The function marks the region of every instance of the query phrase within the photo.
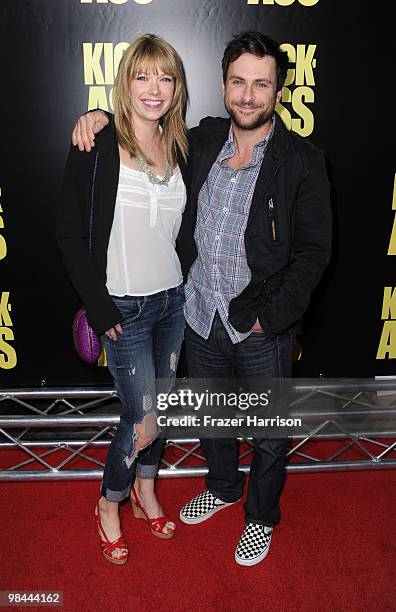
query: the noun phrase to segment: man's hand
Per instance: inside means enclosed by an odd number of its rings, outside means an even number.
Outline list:
[[[73,145],[77,145],[80,151],[85,151],[90,152],[92,147],[94,147],[95,134],[101,131],[110,122],[107,116],[103,111],[97,110],[83,115],[77,120],[72,133],[72,141]]]
[[[119,334],[123,334],[123,330],[121,324],[117,324],[112,328],[111,328],[105,332],[106,336],[110,339],[114,341],[117,341],[117,331]]]
[[[264,331],[259,322],[258,317],[255,323],[251,329],[251,331],[260,332],[264,332]]]

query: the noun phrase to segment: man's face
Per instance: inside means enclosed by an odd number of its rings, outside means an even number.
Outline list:
[[[249,53],[243,53],[240,57],[229,65],[226,82],[223,86],[224,105],[234,123],[241,129],[252,130],[262,126],[271,119],[275,106],[281,97],[281,91],[276,92],[276,63],[272,56],[257,57]]]

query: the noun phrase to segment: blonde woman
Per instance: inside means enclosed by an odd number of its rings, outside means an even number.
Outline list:
[[[183,314],[184,293],[181,266],[175,250],[175,241],[180,228],[186,197],[183,175],[187,151],[187,139],[183,115],[187,94],[182,63],[176,52],[165,40],[147,33],[133,41],[121,60],[114,88],[115,119],[96,137],[94,149],[88,154],[71,147],[66,169],[57,225],[58,241],[68,273],[85,306],[89,320],[96,332],[103,335],[109,368],[122,405],[122,414],[109,450],[101,486],[101,496],[95,509],[95,513],[102,551],[108,561],[120,565],[127,562],[128,546],[120,528],[119,503],[130,496],[134,517],[146,519],[153,535],[167,539],[173,537],[176,526],[164,514],[155,494],[154,479],[157,473],[162,444],[158,438],[154,401],[160,379],[170,381],[175,375],[185,324]]]

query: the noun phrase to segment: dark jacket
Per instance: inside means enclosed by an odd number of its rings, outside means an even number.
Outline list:
[[[242,293],[231,301],[229,311],[229,321],[237,331],[244,332],[250,330],[257,318],[267,334],[273,336],[289,327],[301,318],[307,308],[312,290],[317,284],[329,259],[331,240],[331,222],[330,191],[323,154],[311,144],[286,129],[281,119],[277,115],[274,131],[260,170],[251,204],[245,235],[245,245],[247,262],[251,272],[251,281]],[[190,131],[191,148],[188,169],[189,182],[191,182],[190,197],[177,242],[178,251],[185,277],[197,254],[196,246],[193,239],[197,213],[198,194],[228,136],[230,120],[219,118],[207,118]]]
[[[122,317],[112,300],[106,286],[107,250],[112,226],[118,185],[120,160],[116,132],[112,122],[95,137],[95,147],[88,153],[79,151],[77,147],[71,146],[64,175],[63,186],[57,216],[56,230],[58,243],[69,276],[86,309],[89,322],[97,333],[101,334],[121,321]],[[178,161],[183,177],[187,176],[181,156]],[[89,244],[91,211],[92,213],[92,232],[91,249]]]

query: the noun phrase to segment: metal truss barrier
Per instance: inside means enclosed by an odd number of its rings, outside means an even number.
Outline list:
[[[6,390],[0,391],[0,451],[19,450],[27,458],[7,467],[2,466],[10,453],[0,452],[0,481],[98,479],[102,477],[104,463],[92,455],[92,450],[109,446],[119,419],[120,406],[114,388],[102,388],[44,389]],[[396,403],[396,383],[390,380],[382,381],[367,379],[345,380],[332,380],[320,379],[314,383],[297,378],[293,382],[293,397],[290,414],[302,417],[306,432],[293,436],[288,454],[287,471],[293,473],[396,468],[396,405],[383,405],[387,398]],[[199,439],[166,439],[160,477],[183,477],[202,476],[207,473],[206,459],[200,451]],[[246,438],[241,446],[240,461],[251,457],[253,450],[252,440]],[[178,457],[170,462],[166,449],[173,449]],[[241,463],[239,468],[248,473],[250,467],[248,463]],[[71,469],[70,464],[78,459],[79,469]]]

